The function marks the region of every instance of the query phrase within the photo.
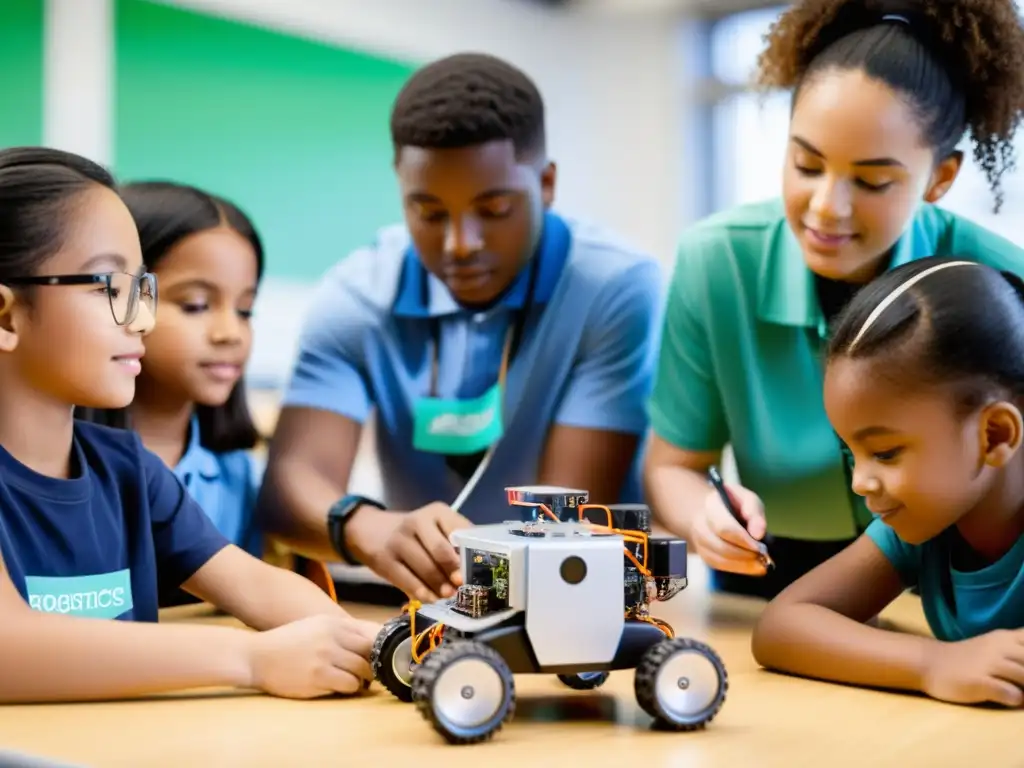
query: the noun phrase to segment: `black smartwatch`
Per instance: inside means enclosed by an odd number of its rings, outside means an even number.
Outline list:
[[[327,524],[329,537],[333,547],[339,556],[350,565],[362,565],[348,548],[345,539],[345,528],[348,522],[358,509],[364,505],[368,505],[382,510],[387,508],[378,501],[358,495],[346,495],[334,504],[327,513]]]

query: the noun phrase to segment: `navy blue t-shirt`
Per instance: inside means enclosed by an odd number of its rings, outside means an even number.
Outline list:
[[[76,421],[72,451],[72,479],[63,480],[40,475],[17,461],[0,445],[0,549],[11,580],[32,609],[77,616],[140,621],[158,621],[157,580],[179,586],[228,543],[163,462],[144,448],[136,433]]]

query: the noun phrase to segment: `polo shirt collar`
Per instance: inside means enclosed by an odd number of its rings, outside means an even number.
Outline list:
[[[414,318],[438,317],[467,311],[454,300],[444,283],[424,268],[414,248],[411,244],[405,253],[397,294],[392,309],[393,315]],[[568,257],[572,241],[572,236],[568,224],[556,214],[547,211],[544,217],[541,237],[533,257],[538,271],[533,300],[535,304],[546,303],[551,299]],[[521,309],[526,301],[532,262],[528,262],[496,305],[508,309]],[[428,304],[423,306],[423,281],[427,281]]]
[[[188,444],[174,471],[178,477],[184,478],[188,475],[198,475],[205,480],[216,480],[220,473],[220,466],[213,453],[200,444],[200,432],[198,416],[193,414],[190,421]]]
[[[785,218],[781,217],[766,237],[758,284],[758,317],[765,322],[798,327],[815,328],[824,333],[826,325],[816,294],[814,275],[806,265],[797,239]],[[927,227],[922,216],[915,215],[907,229],[897,242],[887,270],[934,254],[937,248],[937,235]]]

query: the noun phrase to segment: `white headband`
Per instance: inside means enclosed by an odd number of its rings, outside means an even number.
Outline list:
[[[899,23],[907,26],[911,26],[910,20],[906,16],[899,14],[887,14],[882,17],[882,21],[891,21]]]
[[[929,275],[944,268],[965,265],[976,266],[976,262],[968,261],[953,261],[943,263],[929,268],[913,276],[900,285],[881,301],[869,315],[851,344],[849,349],[851,350],[855,347],[866,332],[889,306],[913,285]]]

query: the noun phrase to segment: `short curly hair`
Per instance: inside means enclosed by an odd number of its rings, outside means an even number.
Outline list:
[[[520,157],[545,150],[544,101],[534,82],[523,72],[505,61],[490,55],[475,53],[460,53],[435,61],[420,69],[407,81],[394,103],[390,121],[392,142],[396,151],[407,145],[432,149],[461,148],[498,140],[509,140]]]
[[[952,153],[968,130],[974,145],[974,158],[986,174],[998,211],[1003,203],[1002,175],[1015,167],[1013,139],[1024,109],[1024,28],[1014,0],[799,0],[780,16],[765,37],[766,45],[758,60],[757,82],[765,88],[798,88],[814,74],[830,68],[860,69],[906,96],[920,119],[926,137],[941,157]]]

